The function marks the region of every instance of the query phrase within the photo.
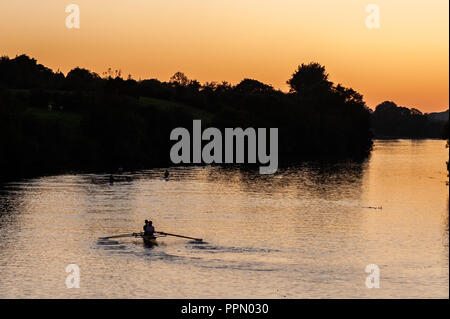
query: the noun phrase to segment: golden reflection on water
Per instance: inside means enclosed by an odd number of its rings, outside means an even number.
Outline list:
[[[236,169],[212,167],[172,168],[170,181],[161,180],[163,169],[144,171],[110,185],[106,175],[67,175],[44,177],[4,185],[0,190],[0,297],[93,298],[168,298],[172,297],[207,298],[349,298],[448,297],[448,189],[445,162],[449,157],[444,141],[434,140],[420,141],[400,140],[396,141],[376,141],[372,156],[363,164],[350,163],[331,165],[308,164],[279,170],[277,174],[269,176]],[[143,219],[151,218],[159,230],[203,238],[208,242],[202,245],[175,238],[162,238],[158,246],[147,248],[137,239],[125,238],[103,241],[98,237],[140,231]],[[367,289],[365,285],[365,266],[376,263],[381,269],[381,289]],[[72,263],[79,265],[81,273],[81,289],[66,289],[66,266]]]

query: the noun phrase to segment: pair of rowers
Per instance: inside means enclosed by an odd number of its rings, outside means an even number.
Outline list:
[[[145,225],[143,227],[145,237],[146,236],[154,236],[155,230],[154,226],[152,225],[152,221],[146,220],[145,221]]]

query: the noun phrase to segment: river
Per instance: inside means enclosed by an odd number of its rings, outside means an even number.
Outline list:
[[[443,140],[376,140],[371,156],[363,163],[348,163],[321,165],[312,163],[281,169],[274,175],[259,175],[257,171],[215,167],[171,167],[169,180],[161,179],[164,169],[125,173],[111,186],[106,175],[82,174],[50,176],[12,182],[0,186],[0,298],[449,298],[449,197],[445,162],[449,154]],[[144,219],[152,219],[157,230],[203,238],[206,243],[197,243],[179,238],[167,237],[158,239],[159,245],[152,247],[145,246],[139,238],[98,239],[105,236],[141,231]],[[79,266],[80,288],[66,288],[66,268],[70,263]],[[366,288],[366,266],[373,264],[379,268],[379,288]]]

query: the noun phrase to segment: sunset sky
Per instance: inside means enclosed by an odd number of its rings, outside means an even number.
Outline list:
[[[85,67],[100,74],[110,68],[121,69],[123,75],[131,74],[135,79],[154,78],[167,81],[176,71],[183,71],[188,77],[201,81],[228,81],[235,84],[244,78],[253,78],[287,91],[286,81],[299,64],[315,61],[325,65],[332,81],[351,87],[363,94],[368,105],[372,108],[384,100],[392,100],[402,106],[415,107],[425,112],[443,111],[449,106],[449,0],[375,0],[371,1],[351,0],[340,1],[332,0],[74,0],[67,1],[57,0],[0,0],[0,55],[13,56],[24,53],[35,58],[41,63],[55,70],[59,69],[65,73],[75,66]],[[81,29],[67,29],[65,7],[71,3],[79,4],[81,12]],[[370,3],[376,3],[380,9],[380,29],[368,29],[365,24],[367,13],[364,8]]]

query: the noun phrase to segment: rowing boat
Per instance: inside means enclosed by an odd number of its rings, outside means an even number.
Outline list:
[[[144,244],[149,246],[153,246],[158,244],[156,240],[159,236],[158,237],[153,235],[145,235],[145,234],[141,232],[142,233],[133,233],[134,237],[141,237],[143,240]]]
[[[153,246],[158,244],[156,240],[157,238],[162,237],[170,236],[189,239],[193,240],[198,243],[203,243],[203,240],[199,238],[196,238],[180,235],[168,233],[158,231],[157,233],[155,230],[154,235],[146,235],[144,232],[127,234],[116,235],[107,237],[102,237],[98,239],[104,240],[113,239],[111,238],[132,237],[141,237],[146,245]]]
[[[156,240],[158,238],[154,236],[143,235],[141,236],[145,245],[149,246],[153,246],[158,244]]]

